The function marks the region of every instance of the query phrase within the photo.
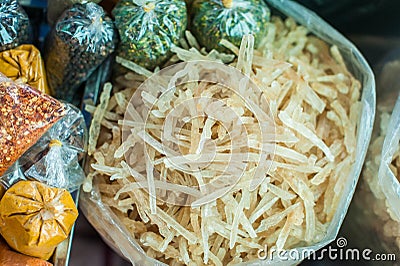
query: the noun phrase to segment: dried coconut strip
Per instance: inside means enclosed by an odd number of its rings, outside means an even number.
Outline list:
[[[148,246],[155,250],[156,251],[161,252],[159,249],[159,244],[163,241],[161,236],[158,235],[152,232],[144,232],[140,237],[140,241],[143,245]],[[161,253],[165,253],[166,258],[179,258],[179,251],[170,245],[169,245],[165,251]]]
[[[131,61],[125,59],[121,57],[117,56],[116,58],[116,62],[127,68],[132,71],[140,75],[142,75],[148,78],[154,74],[150,71],[146,69]]]
[[[235,54],[237,57],[239,54],[239,48],[227,40],[226,39],[222,39],[220,42],[220,46],[221,45],[232,51],[234,55]]]
[[[180,256],[185,264],[188,265],[192,262],[189,255],[188,250],[188,245],[186,239],[182,237],[179,237],[178,242],[179,246],[178,247],[179,253],[180,251]]]
[[[313,108],[319,112],[320,114],[325,110],[326,106],[325,102],[314,92],[306,82],[301,82],[298,86],[298,90],[300,93],[304,98],[305,102],[306,102]]]
[[[277,225],[278,224],[290,213],[301,206],[301,203],[297,202],[291,206],[281,211],[282,212],[277,212],[274,214],[261,221],[260,225],[259,226],[255,231],[258,233],[264,232]]]
[[[280,198],[276,197],[271,200],[270,200],[264,204],[263,200],[264,198],[261,200],[256,210],[251,215],[249,219],[249,222],[252,224],[268,210],[272,208],[272,207],[279,199]]]
[[[213,262],[215,266],[223,266],[223,264],[221,260],[214,254],[210,252],[209,251],[209,256],[211,261]]]
[[[201,207],[201,244],[203,248],[203,255],[204,253],[203,259],[203,261],[206,265],[208,262],[209,256],[211,255],[209,249],[210,249],[209,244],[209,233],[207,219],[207,209],[210,208],[209,204],[207,204]]]
[[[277,250],[283,250],[286,242],[291,230],[292,224],[292,222],[290,218],[291,217],[290,214],[289,214],[286,221],[284,225],[280,231],[276,244]]]
[[[237,216],[240,221],[238,221],[243,227],[249,235],[252,238],[256,238],[257,236],[251,223],[245,214],[243,210],[246,203],[245,202],[246,198],[242,196],[240,202],[243,202],[242,205],[238,204],[231,194],[229,194],[225,196],[220,199],[228,206],[231,206],[231,211],[236,210],[232,213],[233,215],[233,219],[231,231],[235,230],[235,234],[238,235],[238,228],[235,228],[235,219]]]
[[[268,183],[268,189],[270,192],[278,197],[283,200],[292,200],[297,197],[296,196],[296,195],[290,192],[279,187],[274,185],[275,184],[270,183],[269,185]]]
[[[173,228],[177,233],[187,239],[189,244],[195,244],[197,241],[197,236],[192,233],[185,228],[177,222],[177,221],[167,214],[161,209],[157,207],[157,216],[165,222],[169,228]]]
[[[96,109],[94,113],[91,125],[89,131],[89,137],[88,152],[89,156],[93,154],[96,150],[97,142],[100,132],[100,125],[106,111],[109,102],[111,90],[112,90],[112,86],[111,83],[106,83],[104,86],[103,91],[101,94],[100,99],[100,103]]]
[[[328,177],[334,168],[336,166],[332,163],[329,163],[319,172],[312,178],[310,182],[314,185],[317,186],[325,182]]]
[[[252,35],[244,35],[242,39],[242,40],[239,51],[236,68],[243,72],[246,75],[250,75],[251,72],[252,74],[252,65],[254,49],[254,36]]]
[[[310,141],[316,146],[322,150],[327,157],[329,161],[334,161],[334,157],[329,149],[323,141],[319,138],[309,129],[302,124],[297,122],[290,118],[290,117],[285,111],[281,111],[278,116],[281,121],[288,127],[294,130],[306,138]]]
[[[106,111],[104,114],[104,118],[111,121],[118,121],[122,119],[121,115],[114,113],[115,112]],[[91,105],[85,105],[85,111],[86,111],[91,114],[94,114],[96,107]]]

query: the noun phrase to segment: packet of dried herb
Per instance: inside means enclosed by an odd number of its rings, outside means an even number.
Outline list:
[[[28,16],[24,10],[19,4],[17,0],[0,0],[0,51],[11,49],[21,44],[29,43],[31,39],[31,28]]]
[[[209,50],[222,48],[219,44],[221,39],[225,39],[237,46],[240,46],[243,35],[252,34],[255,36],[255,46],[257,47],[261,40],[267,34],[267,24],[270,19],[270,10],[263,0],[198,0],[193,3],[191,11],[192,17],[191,29],[197,38],[199,42]]]
[[[187,26],[187,11],[185,1],[181,0],[121,0],[113,10],[113,15],[115,19],[115,23],[121,39],[117,52],[119,56],[136,63],[148,69],[153,69],[157,66],[165,62],[171,55],[171,47],[178,44]]]
[[[61,99],[71,102],[77,93],[80,86],[99,65],[114,51],[116,44],[116,32],[112,20],[106,16],[104,10],[98,5],[94,3],[87,3],[83,4],[75,4],[71,8],[66,10],[58,20],[48,37],[46,43],[44,56],[47,73],[48,81],[52,94]]]

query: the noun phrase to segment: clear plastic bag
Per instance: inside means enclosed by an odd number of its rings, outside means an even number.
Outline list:
[[[292,265],[301,262],[305,255],[324,247],[335,239],[345,216],[354,192],[366,154],[371,135],[375,113],[375,85],[374,76],[368,64],[355,46],[334,29],[312,12],[292,1],[286,0],[267,0],[268,4],[280,13],[292,18],[304,26],[313,34],[330,44],[337,46],[345,59],[347,67],[362,84],[362,89],[360,115],[357,122],[357,135],[354,161],[348,174],[343,179],[343,187],[337,207],[322,239],[314,244],[300,246],[287,251],[291,255],[293,250],[298,257],[292,259],[275,257],[271,260],[259,260],[248,262],[244,265]],[[139,244],[139,240],[132,235],[132,228],[127,228],[117,219],[112,207],[107,206],[101,199],[95,188],[106,184],[95,184],[92,193],[82,193],[80,199],[81,210],[89,220],[113,248],[121,253],[134,264],[143,265],[166,265],[159,261],[149,258]]]
[[[115,19],[115,23],[120,35],[120,43],[117,52],[119,56],[132,61],[148,69],[153,69],[167,60],[171,55],[171,47],[178,44],[186,28],[187,22],[187,14],[185,2],[180,0],[152,1],[121,0],[117,5],[112,12]]]
[[[29,43],[31,38],[31,26],[27,14],[19,4],[17,0],[0,0],[0,51],[11,49],[17,46],[22,44]]]
[[[65,114],[65,106],[55,99],[33,88],[28,85],[18,84],[11,80],[0,74],[0,144],[2,151],[0,154],[0,175],[3,175],[7,169],[19,159],[31,146],[35,144],[42,135],[57,121]]]
[[[87,130],[84,118],[80,110],[70,104],[66,104],[66,115],[61,119],[40,138],[36,144],[26,152],[20,160],[22,165],[29,166],[24,173],[28,179],[34,179],[53,187],[63,188],[72,192],[80,187],[85,177],[85,175],[79,163],[85,153],[87,138]],[[34,162],[30,166],[29,162]]]
[[[65,11],[56,23],[46,41],[45,52],[44,56],[49,86],[53,94],[62,99],[70,102],[75,98],[82,94],[78,90],[79,87],[90,75],[114,50],[117,38],[113,23],[110,18],[105,15],[104,11],[99,5],[92,3],[76,4],[69,9]]]
[[[193,3],[192,11],[193,15],[191,28],[201,44],[205,46],[209,50],[219,48],[220,51],[223,47],[219,44],[222,39],[226,39],[237,46],[239,46],[244,35],[249,34],[254,34],[255,38],[255,47],[257,47],[261,40],[267,33],[268,27],[264,26],[270,21],[270,10],[263,0],[259,0],[198,0]]]
[[[48,0],[47,9],[47,16],[48,24],[52,26],[66,9],[77,3],[84,3],[89,1],[83,0]],[[102,0],[93,0],[89,2],[99,3]]]

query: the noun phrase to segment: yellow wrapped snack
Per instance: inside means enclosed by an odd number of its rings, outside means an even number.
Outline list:
[[[48,86],[46,77],[46,73],[43,61],[39,51],[35,46],[31,45],[22,45],[12,49],[8,50],[0,53],[0,72],[1,72],[11,79],[20,81],[22,83],[26,83],[31,86],[39,90],[48,94],[50,93]]]
[[[21,253],[47,260],[50,258],[56,246],[61,242],[67,238],[74,223],[78,215],[78,211],[70,194],[65,189],[53,188],[36,181],[20,181],[7,190],[0,203],[0,232],[10,247]]]

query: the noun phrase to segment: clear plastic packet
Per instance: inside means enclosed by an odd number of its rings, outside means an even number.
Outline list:
[[[65,106],[55,99],[25,84],[18,84],[1,74],[0,75],[0,146],[2,151],[0,154],[0,175],[3,175],[7,169],[19,159],[31,146],[35,144],[42,135],[57,121],[65,114]]]
[[[58,20],[49,35],[46,42],[44,58],[47,72],[48,81],[52,94],[66,101],[70,102],[75,98],[83,93],[79,93],[78,88],[90,75],[114,50],[117,38],[113,23],[110,18],[106,16],[102,7],[94,3],[89,2],[84,4],[76,4],[66,10]]]
[[[120,38],[120,42],[117,51],[119,56],[132,61],[148,69],[153,69],[157,66],[165,62],[171,55],[171,49],[173,45],[177,45],[185,30],[187,25],[187,11],[185,2],[181,0],[152,1],[120,0],[112,12],[115,19],[115,24],[119,32]]]
[[[29,19],[26,13],[23,9],[19,4],[17,0],[0,0],[0,51],[11,49],[17,46],[22,44],[29,43],[31,38],[31,27]]]
[[[309,32],[330,44],[336,46],[343,56],[346,65],[349,70],[362,84],[360,99],[357,119],[353,117],[356,122],[357,130],[354,142],[354,156],[351,161],[351,165],[342,176],[340,182],[335,182],[333,186],[339,185],[343,188],[340,193],[330,196],[339,198],[329,223],[325,224],[323,235],[311,244],[302,242],[286,252],[295,255],[276,257],[271,260],[255,260],[244,262],[240,265],[292,265],[301,262],[306,255],[323,247],[331,242],[336,238],[352,198],[365,157],[372,130],[375,113],[375,87],[374,76],[368,64],[356,47],[335,30],[313,13],[292,1],[284,0],[270,0],[266,3],[279,12],[292,18],[297,22],[307,28]],[[80,205],[83,212],[88,219],[111,246],[134,264],[145,265],[167,265],[159,261],[155,260],[150,257],[162,257],[167,253],[177,256],[176,249],[182,242],[172,244],[172,249],[161,251],[161,247],[171,247],[166,244],[172,239],[151,233],[157,230],[157,226],[150,227],[152,232],[146,235],[147,239],[138,236],[147,229],[130,217],[150,217],[149,220],[166,218],[162,212],[152,216],[150,210],[138,210],[132,203],[132,197],[118,201],[113,200],[119,190],[118,183],[130,170],[118,172],[119,166],[111,167],[103,166],[99,163],[96,167],[100,174],[96,177],[102,177],[101,173],[105,173],[103,178],[93,178],[93,172],[89,174],[88,179],[94,179],[93,186],[94,190],[90,193],[82,193],[80,199]],[[95,112],[95,116],[103,116],[110,120],[115,119],[110,109],[114,110],[115,106],[121,107],[122,99],[110,98],[109,108],[103,106],[105,101],[100,100],[99,110],[104,112]],[[101,148],[95,161],[112,160],[113,152],[108,153],[112,145],[118,145],[122,143],[107,143],[103,138],[98,145],[104,148],[111,157],[105,156],[101,157]],[[166,224],[167,229],[178,228],[180,236],[186,233],[180,226],[176,224],[176,220],[172,219]],[[197,247],[191,247],[194,254],[202,254],[202,244],[196,243]],[[112,133],[107,132],[104,138],[114,139],[111,135],[118,136],[119,132],[113,129]],[[133,84],[143,81],[134,76],[129,77]],[[154,246],[155,253],[149,248],[145,251],[143,243]],[[127,192],[127,197],[134,193],[136,187],[132,186],[132,191]],[[118,96],[122,98],[125,93],[129,95],[127,91],[121,91]],[[136,159],[137,154],[132,154],[132,160]],[[123,212],[124,207],[133,209]],[[226,227],[227,235],[232,228]],[[125,220],[130,221],[129,226],[125,225]],[[198,220],[197,228],[200,232],[199,225],[201,221]],[[137,193],[140,202],[142,194]],[[211,220],[214,213],[208,213]],[[214,245],[214,238],[208,242]],[[154,99],[147,98],[150,102],[154,103]],[[132,112],[134,117],[141,114]],[[244,246],[249,243],[243,243],[242,248],[246,250]],[[139,68],[131,64],[132,69]],[[107,125],[108,119],[101,125]],[[147,166],[142,165],[142,170]],[[179,218],[185,217],[184,213]],[[272,231],[276,238],[276,232]],[[146,72],[140,69],[147,76]]]
[[[224,47],[219,44],[222,39],[226,39],[235,45],[239,46],[244,35],[252,33],[255,37],[255,47],[257,47],[261,40],[267,33],[268,27],[264,26],[270,21],[270,10],[263,0],[198,0],[193,3],[191,11],[193,16],[191,24],[191,28],[201,44],[209,50],[216,49],[222,50]]]
[[[39,51],[35,46],[31,45],[21,45],[16,48],[0,52],[0,71],[9,78],[15,81],[22,83],[26,83],[31,86],[39,90],[48,94],[50,93],[47,82],[46,73],[43,60]]]
[[[49,0],[47,3],[47,20],[50,26],[52,26],[67,8],[69,8],[73,5],[77,3],[84,3],[89,1],[85,0]],[[101,2],[101,0],[93,0],[89,2],[92,2],[97,3]]]
[[[18,161],[17,161],[3,174],[5,175],[0,176],[0,199],[4,194],[6,190],[19,181],[23,180],[27,180],[20,165]]]
[[[85,175],[79,163],[85,153],[87,138],[87,130],[84,118],[80,110],[70,104],[66,104],[66,112],[65,116],[53,125],[20,159],[22,165],[24,165],[25,175],[28,179],[34,179],[53,187],[62,188],[66,189],[71,192],[75,191],[83,182]]]

